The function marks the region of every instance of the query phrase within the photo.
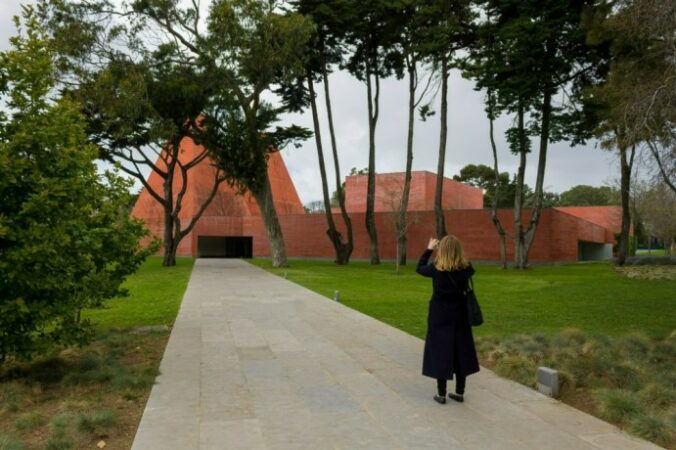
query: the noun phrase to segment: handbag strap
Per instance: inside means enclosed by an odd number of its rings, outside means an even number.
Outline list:
[[[464,294],[470,290],[474,290],[473,285],[472,275],[470,275],[468,279],[468,281],[467,288],[461,291]],[[446,272],[448,276],[448,277],[453,284],[456,289],[459,290],[457,284],[449,272]]]

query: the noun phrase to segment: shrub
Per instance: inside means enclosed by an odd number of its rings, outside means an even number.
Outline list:
[[[34,429],[42,425],[46,422],[46,418],[40,414],[36,412],[23,414],[16,419],[15,424],[15,428],[18,430]]]
[[[86,432],[92,432],[99,428],[107,428],[116,424],[118,420],[117,412],[110,410],[99,410],[91,412],[82,413],[77,416],[77,427],[79,431]]]
[[[663,385],[655,383],[650,383],[640,390],[638,394],[642,404],[647,405],[651,410],[658,411],[666,411],[671,407],[676,404],[676,392],[673,388]]]
[[[500,375],[509,378],[525,385],[533,387],[535,383],[537,367],[534,362],[522,356],[507,356],[496,363],[495,371]]]
[[[132,183],[113,173],[99,174],[96,164],[98,149],[87,138],[85,122],[80,106],[67,96],[56,101],[52,99],[55,81],[54,50],[32,9],[24,9],[23,31],[11,40],[12,48],[3,54],[2,91],[9,99],[27,98],[31,101],[7,102],[7,114],[0,114],[0,257],[0,365],[9,358],[29,358],[45,353],[55,345],[84,344],[92,338],[93,330],[90,323],[80,320],[79,312],[84,308],[97,305],[122,293],[121,286],[128,275],[134,273],[143,261],[155,249],[143,249],[139,242],[148,232],[140,221],[123,212],[130,202]]]
[[[637,414],[631,422],[630,429],[633,433],[657,443],[668,448],[672,445],[675,439],[673,428],[668,425],[663,419],[651,415],[641,414]]]
[[[153,385],[155,381],[155,377],[154,375],[139,373],[123,373],[125,374],[120,374],[111,380],[111,384],[116,388],[136,388],[149,387]]]
[[[602,417],[610,421],[621,423],[627,423],[633,419],[640,411],[641,407],[636,394],[630,391],[622,389],[598,389],[594,394]]]

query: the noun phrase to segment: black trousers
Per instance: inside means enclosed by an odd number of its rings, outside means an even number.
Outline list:
[[[456,382],[455,386],[455,390],[456,394],[463,395],[465,390],[466,382],[466,377],[456,373],[454,375]],[[446,396],[447,390],[447,379],[437,379],[437,386],[438,392],[440,396]],[[459,367],[458,353],[457,348],[454,354],[454,366],[455,368]]]
[[[466,381],[466,377],[456,374],[454,376],[456,381],[455,386],[455,392],[458,394],[463,395],[465,390]],[[437,384],[438,394],[441,396],[446,396],[447,392],[447,379],[437,379]]]

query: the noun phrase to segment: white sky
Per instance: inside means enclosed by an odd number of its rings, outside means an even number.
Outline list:
[[[449,84],[448,134],[445,175],[450,178],[468,163],[492,165],[492,155],[488,133],[488,123],[483,108],[482,94],[473,90],[473,83],[461,78],[457,72],[453,72]],[[343,71],[331,75],[331,96],[338,144],[341,172],[345,176],[352,167],[363,168],[368,165],[368,133],[365,85]],[[611,183],[619,171],[614,154],[600,149],[590,142],[586,146],[572,147],[566,142],[549,145],[544,189],[554,192],[561,192],[579,184],[599,186]],[[381,83],[381,103],[376,138],[376,171],[381,173],[405,170],[408,89],[406,80],[387,79]],[[313,137],[298,149],[291,147],[281,152],[303,203],[321,199],[321,189],[315,141]],[[426,122],[416,121],[413,169],[436,172],[439,130],[439,112]],[[20,12],[20,0],[0,0],[0,51],[9,48],[8,38],[15,33],[12,17]],[[500,170],[514,173],[518,166],[518,159],[508,151],[503,131],[510,126],[510,118],[500,118],[496,123],[495,135],[498,147]],[[318,100],[330,192],[335,189],[333,165],[325,111],[322,86],[317,84]],[[284,116],[282,123],[295,123],[312,129],[311,113]],[[536,151],[529,156],[525,182],[534,186],[537,157]],[[533,149],[537,149],[538,142],[534,140]]]

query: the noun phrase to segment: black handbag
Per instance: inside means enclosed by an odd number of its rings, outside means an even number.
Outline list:
[[[468,316],[469,322],[471,326],[480,326],[484,322],[483,315],[474,291],[473,282],[472,277],[470,276],[465,294],[467,301],[468,312]]]
[[[473,280],[471,275],[468,280],[468,283],[466,288],[463,292],[467,302],[468,323],[472,326],[479,326],[484,323],[483,315],[474,291]],[[457,290],[457,285],[450,274],[448,274],[449,278],[456,288]]]

